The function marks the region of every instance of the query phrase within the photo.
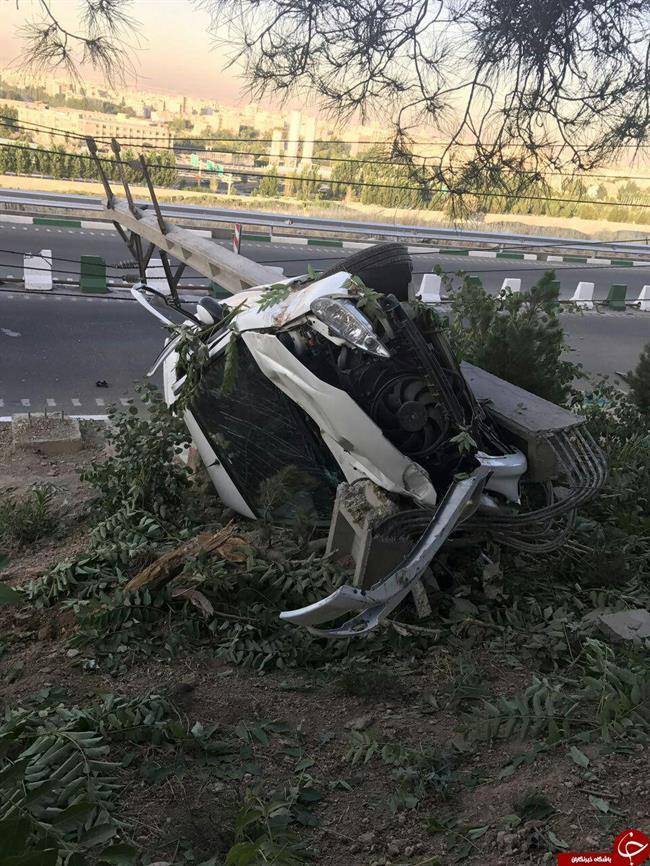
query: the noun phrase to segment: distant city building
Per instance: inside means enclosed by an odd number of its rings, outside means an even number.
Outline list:
[[[287,136],[287,141],[285,163],[288,168],[297,168],[297,160],[300,141],[301,115],[301,111],[292,111],[289,120],[289,128]]]
[[[30,91],[44,101],[4,101],[17,109],[19,120],[66,130],[72,134],[98,137],[113,137],[136,148],[143,145],[169,147],[179,138],[215,136],[214,147],[229,147],[227,138],[249,137],[253,131],[266,140],[259,143],[258,152],[268,154],[270,162],[277,164],[281,162],[293,169],[311,164],[314,151],[313,141],[320,136],[326,139],[333,134],[333,128],[300,111],[270,110],[254,103],[243,106],[231,106],[217,100],[119,87],[111,88],[85,81],[78,82],[52,77],[27,84],[24,75],[13,70],[0,70],[0,79],[28,95]],[[119,113],[89,111],[60,104],[61,96],[71,100],[89,99],[113,104]],[[32,137],[39,144],[63,144],[65,139],[35,130]],[[178,120],[188,121],[187,131],[179,130]],[[57,104],[49,107],[43,95],[56,99]],[[125,112],[132,112],[135,116],[126,116]],[[227,136],[219,142],[219,134]]]
[[[309,117],[303,122],[301,136],[303,140],[302,153],[302,163],[305,167],[311,165],[314,152],[314,143],[317,136],[317,118]]]
[[[131,145],[135,147],[144,145],[165,147],[172,146],[174,141],[173,133],[164,125],[158,125],[148,120],[104,113],[83,111],[75,109],[61,108],[52,109],[43,104],[23,102],[16,100],[0,100],[2,106],[16,108],[19,123],[31,124],[56,130],[64,130],[72,136],[91,136],[99,139],[114,137],[126,145]],[[37,143],[49,145],[62,143],[61,136],[47,130],[34,129],[29,132]]]
[[[272,130],[272,138],[269,159],[271,163],[275,164],[279,163],[284,152],[283,129],[276,129],[278,128]]]

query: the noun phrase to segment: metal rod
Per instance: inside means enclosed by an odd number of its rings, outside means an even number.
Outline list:
[[[177,304],[180,303],[177,292],[177,283],[173,274],[166,251],[160,249],[160,256],[163,267],[173,301]]]
[[[159,203],[156,195],[154,186],[143,154],[140,153],[139,160],[142,171],[156,215],[159,227],[163,235],[167,234],[167,227],[163,218]]]
[[[109,181],[97,152],[97,145],[95,139],[89,136],[86,139],[86,143],[89,151],[95,163],[101,179],[107,198],[107,206],[109,209],[113,208],[115,198],[110,185]],[[118,224],[114,223],[117,227]]]
[[[140,219],[140,214],[134,203],[126,173],[120,157],[121,149],[119,142],[115,138],[111,138],[111,148],[115,156],[130,211],[136,219]]]

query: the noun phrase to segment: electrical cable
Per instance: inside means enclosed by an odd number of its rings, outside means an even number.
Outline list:
[[[29,121],[17,121],[5,115],[0,115],[0,124],[26,132],[35,132],[42,131],[65,138],[73,138],[85,142],[87,137],[79,134]],[[542,173],[532,169],[521,169],[522,174],[544,175],[542,177],[563,177],[581,180],[599,179],[604,180],[650,180],[650,176],[630,175],[614,175],[598,174],[578,175],[568,172],[546,171]],[[336,162],[351,163],[355,165],[380,165],[388,167],[399,166],[408,168],[408,163],[377,159],[357,159],[353,157],[341,157],[312,155],[308,159],[319,162]],[[151,145],[136,137],[122,136],[120,142],[130,141],[141,144],[142,148],[160,151],[179,152],[175,146],[165,145]],[[215,138],[188,138],[187,141],[231,141],[244,143],[271,142],[273,139]],[[233,155],[260,157],[269,157],[268,152],[256,152],[219,149],[219,152]],[[354,181],[334,181],[320,178],[321,182],[345,185],[355,185]],[[426,161],[435,157],[418,154],[412,154],[413,158]],[[303,143],[333,143],[327,140],[311,140],[303,139]],[[362,142],[335,142],[345,144],[381,144],[381,142]],[[110,141],[114,137],[106,136],[92,136],[99,141]],[[632,202],[623,202],[624,206],[633,207],[638,206]],[[476,195],[490,195],[491,193],[468,193]],[[296,140],[282,140],[283,145]],[[524,193],[517,197],[524,199],[528,196]],[[587,200],[580,203],[600,203]],[[180,153],[193,151],[190,147]],[[608,204],[616,205],[622,203],[610,202]],[[206,169],[198,169],[207,172],[212,170]],[[24,124],[30,124],[31,128],[27,128]],[[175,138],[175,142],[183,140]],[[434,141],[433,144],[443,144]],[[551,199],[557,202],[561,199]]]
[[[388,189],[429,195],[433,193],[468,195],[478,198],[496,198],[516,200],[550,202],[566,204],[588,204],[604,206],[630,207],[631,205],[621,202],[611,202],[592,200],[540,196],[525,194],[517,196],[511,193],[479,192],[468,190],[450,190],[446,188],[435,188],[429,187],[424,189],[420,186],[405,186],[360,181],[334,181],[337,185],[381,189]],[[1,144],[0,148],[7,148],[34,153],[43,153],[60,157],[69,157],[94,162],[96,158],[101,162],[110,165],[122,165],[133,168],[129,161],[51,150],[20,145]],[[237,170],[229,168],[228,173],[244,178],[257,178],[264,179],[270,176],[266,173],[261,173],[249,170]],[[316,184],[324,181],[317,179],[303,178],[293,175],[275,175],[274,179],[295,182]],[[147,162],[148,168],[158,168],[163,170],[176,171],[183,167],[152,162]],[[220,175],[223,173],[215,169],[200,169],[205,174]],[[650,203],[633,205],[638,209],[650,209]]]
[[[299,143],[357,145],[366,145],[375,146],[393,144],[395,136],[380,140],[309,139],[304,138],[292,139],[282,139],[283,143]],[[412,144],[423,146],[458,147],[474,148],[478,146],[485,148],[508,147],[526,147],[526,144],[502,144],[494,142],[490,143],[426,140],[419,141],[413,140]],[[273,143],[277,139],[269,138],[247,138],[243,136],[174,136],[175,141],[226,141],[246,143],[252,142]],[[570,147],[577,151],[590,151],[590,145],[569,145],[565,142],[547,142],[539,147],[554,148],[565,148]],[[620,147],[637,150],[649,148],[650,144],[629,144],[620,145]],[[56,131],[61,131],[54,127],[50,127],[31,121],[17,121],[13,118],[5,118],[16,122],[27,123]],[[139,141],[139,136],[122,136],[123,140]],[[112,136],[104,135],[93,136],[98,140],[110,140]],[[78,133],[65,133],[80,138],[86,138]],[[115,115],[105,115],[110,117]]]

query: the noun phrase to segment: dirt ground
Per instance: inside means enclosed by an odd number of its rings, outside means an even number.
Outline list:
[[[236,779],[225,779],[208,766],[159,750],[124,767],[120,817],[125,823],[125,837],[147,853],[149,860],[178,864],[222,854],[231,843],[233,816],[247,788],[291,783],[302,772],[316,780],[322,798],[315,811],[319,824],[300,831],[312,846],[314,862],[327,866],[378,866],[382,864],[443,864],[459,862],[497,866],[555,862],[554,847],[565,846],[572,850],[608,851],[615,835],[626,827],[650,828],[650,778],[647,748],[633,747],[620,751],[585,745],[588,769],[577,764],[561,746],[535,758],[530,740],[472,744],[461,735],[466,700],[457,699],[458,661],[447,647],[433,647],[425,659],[390,661],[371,682],[358,677],[350,666],[332,665],[328,670],[275,672],[264,676],[219,662],[207,648],[172,659],[136,661],[124,675],[111,676],[98,669],[87,669],[66,642],[74,631],[74,620],[61,604],[44,610],[21,607],[0,607],[0,706],[15,707],[38,690],[53,686],[64,703],[81,705],[102,692],[134,697],[157,693],[171,698],[185,719],[228,732],[240,725],[287,723],[265,741],[250,743],[249,770]],[[92,437],[81,455],[46,459],[37,454],[12,455],[0,424],[0,490],[52,482],[62,520],[55,536],[14,553],[1,578],[11,585],[23,585],[55,563],[82,551],[89,531],[85,515],[89,494],[78,476],[79,466],[101,454],[101,445]],[[416,805],[395,804],[398,781],[393,770],[377,753],[353,763],[349,744],[354,740],[392,744],[433,756],[429,771],[440,774],[441,784],[428,785]],[[529,671],[507,666],[485,649],[472,658],[474,682],[493,695],[509,695],[529,682]],[[551,807],[541,818],[525,805],[532,792],[540,792]],[[512,761],[516,755],[529,756],[514,771]],[[447,759],[453,768],[447,784],[444,780]]]

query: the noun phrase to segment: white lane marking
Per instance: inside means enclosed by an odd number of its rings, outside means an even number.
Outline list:
[[[21,337],[20,333],[7,328],[0,328],[0,330],[5,336],[12,337]]]
[[[52,398],[47,398],[46,401],[48,407],[55,407],[56,405],[56,401]]]
[[[49,233],[52,231],[50,228],[45,228],[45,231]]]
[[[120,402],[122,406],[129,406],[130,404],[130,400],[126,398],[120,398]]]
[[[3,407],[4,407],[4,401],[1,397],[0,399],[0,408]]]
[[[81,405],[81,401],[77,398],[71,398],[72,405],[76,407],[78,407]]]
[[[31,403],[29,398],[22,398],[21,400],[21,404],[25,407],[30,407]]]
[[[98,406],[104,406],[105,404],[105,400],[102,398],[96,398],[95,401]]]

